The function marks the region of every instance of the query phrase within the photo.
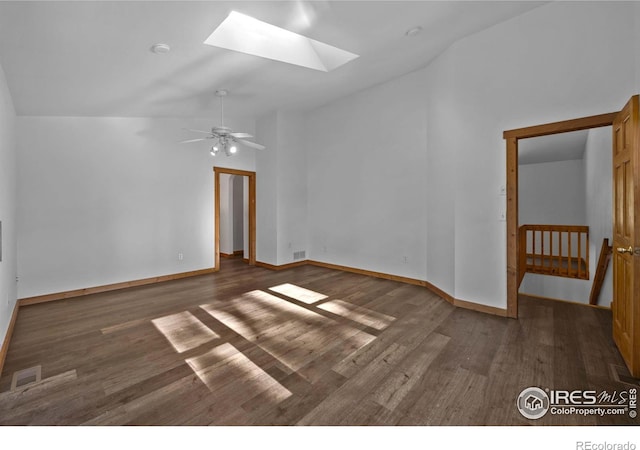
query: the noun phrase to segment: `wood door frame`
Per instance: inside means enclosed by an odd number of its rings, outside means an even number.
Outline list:
[[[518,317],[518,213],[518,140],[523,139],[608,126],[611,126],[618,112],[604,114],[563,121],[504,131],[502,136],[506,141],[507,160],[506,185],[507,203],[506,207],[507,237],[507,316],[513,318]]]
[[[255,265],[256,261],[256,172],[248,171],[219,167],[213,167],[214,175],[214,267],[217,272],[220,268],[220,175],[223,174],[235,175],[248,177],[249,181],[249,190],[248,194],[249,202],[248,226],[249,230],[249,256],[248,254],[249,265]]]

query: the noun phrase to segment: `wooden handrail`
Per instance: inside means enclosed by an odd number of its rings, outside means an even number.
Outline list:
[[[612,246],[609,245],[609,240],[605,237],[602,244],[599,256],[597,268],[593,283],[589,301],[589,305],[597,305],[600,293],[611,257],[612,251]]]
[[[521,282],[526,272],[582,279],[589,279],[589,227],[580,225],[536,225],[524,225],[519,228],[519,281]]]
[[[589,227],[580,225],[542,225],[538,224],[534,225],[528,224],[520,226],[520,230],[524,229],[528,230],[543,231],[553,231],[568,232],[572,232],[589,233]]]

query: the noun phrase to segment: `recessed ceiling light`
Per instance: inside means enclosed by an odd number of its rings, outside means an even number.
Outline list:
[[[157,43],[159,44],[155,44],[151,47],[151,51],[157,54],[165,54],[171,51],[170,45],[162,43]]]
[[[407,30],[405,34],[409,37],[413,37],[419,34],[420,34],[423,29],[421,26],[417,26]]]
[[[349,52],[264,22],[232,10],[229,15],[213,32],[203,43],[209,45],[265,58],[327,72],[333,70],[359,56]]]

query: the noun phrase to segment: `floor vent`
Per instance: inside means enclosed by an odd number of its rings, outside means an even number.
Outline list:
[[[612,364],[610,364],[610,368],[611,374],[613,379],[621,383],[636,387],[640,385],[640,380],[635,378],[631,377],[628,371],[625,367]]]
[[[40,365],[25,369],[15,372],[12,379],[11,390],[14,390],[25,386],[31,384],[41,381],[41,366]]]
[[[306,257],[306,251],[304,250],[300,251],[297,251],[293,253],[293,258],[294,260],[298,260],[305,259]]]

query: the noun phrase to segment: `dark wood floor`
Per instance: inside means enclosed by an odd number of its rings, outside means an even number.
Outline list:
[[[624,365],[611,339],[611,312],[553,301],[522,299],[518,321],[455,308],[424,288],[311,266],[278,272],[247,266],[236,260],[224,260],[220,273],[154,285],[21,308],[0,382],[0,424],[176,424],[381,425],[638,424],[627,417],[546,416],[533,422],[522,417],[515,407],[517,395],[528,386],[564,389],[627,390],[630,386],[615,379],[612,369]],[[40,365],[43,381],[10,391],[13,372]]]

